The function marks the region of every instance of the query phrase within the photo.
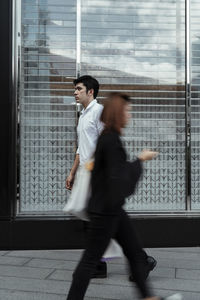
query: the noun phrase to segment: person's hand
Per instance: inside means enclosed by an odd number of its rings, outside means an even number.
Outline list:
[[[74,175],[71,174],[67,177],[66,182],[66,189],[71,190],[73,185],[74,179]]]
[[[159,152],[152,151],[148,150],[144,150],[139,154],[138,158],[142,161],[151,160],[156,157],[159,153]]]

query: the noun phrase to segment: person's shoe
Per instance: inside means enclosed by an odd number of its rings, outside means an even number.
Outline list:
[[[170,296],[162,298],[159,299],[161,300],[182,300],[182,295],[178,293],[177,293],[175,294],[174,294]]]
[[[157,262],[152,256],[148,256],[147,259],[147,264],[145,278],[146,280],[148,276],[151,270],[152,271],[154,269],[157,264]],[[135,280],[133,275],[130,275],[129,277],[129,281],[130,281],[134,282]]]
[[[147,259],[148,268],[149,272],[153,270],[156,266],[157,265],[157,261],[151,256],[148,256]]]
[[[100,262],[97,266],[95,272],[91,278],[107,278],[107,266],[106,262]]]

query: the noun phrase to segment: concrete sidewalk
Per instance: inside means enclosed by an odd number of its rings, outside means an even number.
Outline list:
[[[51,251],[0,251],[0,300],[65,300],[68,289],[71,281],[72,273],[82,252],[78,250],[57,250]],[[150,278],[155,294],[163,296],[178,292],[182,293],[184,300],[200,300],[200,248],[164,248],[162,249],[146,249],[148,254],[154,256],[158,262],[156,269],[151,273]],[[108,299],[112,300],[117,299],[138,299],[136,289],[133,290],[132,286],[128,279],[125,262],[125,259],[118,259],[108,263],[108,279],[98,279],[92,280],[86,295],[85,299],[89,300]]]

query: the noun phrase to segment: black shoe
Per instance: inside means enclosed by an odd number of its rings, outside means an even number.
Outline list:
[[[147,259],[147,261],[149,272],[153,270],[156,266],[157,265],[157,261],[151,256],[148,256]]]
[[[154,269],[157,264],[157,262],[152,256],[148,256],[147,259],[147,263],[145,277],[146,280],[148,276],[151,270],[152,271]],[[134,276],[130,275],[129,277],[129,281],[135,282]]]
[[[100,262],[97,266],[95,272],[91,278],[107,278],[107,266],[106,262]]]

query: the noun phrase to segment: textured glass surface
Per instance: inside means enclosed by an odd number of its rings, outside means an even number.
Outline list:
[[[199,32],[200,26],[200,2],[197,0],[191,0],[191,40],[192,72],[191,77],[192,75],[191,98],[191,193],[192,209],[200,209],[200,30]]]
[[[100,99],[104,97],[106,92],[110,90],[124,91],[132,97],[132,119],[129,126],[125,131],[124,143],[131,160],[144,148],[156,150],[161,153],[155,161],[145,163],[145,169],[143,177],[134,196],[127,200],[126,208],[130,211],[144,210],[185,210],[185,204],[185,18],[185,4],[183,0],[177,1],[121,1],[109,0],[105,1],[95,0],[87,0],[82,2],[82,33],[81,56],[81,74],[88,73],[98,78],[101,84]]]
[[[133,159],[142,149],[149,148],[161,152],[155,161],[145,163],[143,178],[134,196],[127,199],[126,208],[130,211],[180,211],[185,209],[185,84],[185,0],[151,0],[147,1],[131,0],[83,0],[81,7],[81,36],[80,67],[81,75],[88,74],[95,76],[101,82],[99,101],[103,100],[108,91],[123,91],[130,95],[132,103],[132,118],[123,139],[129,158]],[[68,195],[65,188],[66,176],[72,166],[76,144],[76,108],[74,104],[72,79],[76,76],[76,0],[22,0],[21,23],[21,67],[19,100],[20,116],[20,194],[19,209],[20,213],[61,212]],[[193,156],[195,160],[192,171],[196,183],[199,178],[199,167],[195,164],[199,162],[198,99],[198,53],[195,49],[193,56],[193,87],[195,96],[192,100],[194,120],[193,133]],[[196,16],[192,24],[194,36],[193,48],[198,49],[198,14],[195,7],[192,13]],[[194,205],[198,206],[199,185],[192,183],[194,187],[193,192]],[[197,0],[192,3],[198,5]]]
[[[76,145],[76,107],[74,103],[73,92],[72,78],[75,77],[76,67],[75,54],[76,56],[76,4],[74,1],[26,0],[22,0],[21,23],[21,66],[20,89],[19,105],[20,109],[20,193],[19,212],[42,212],[59,211],[63,208],[68,196],[65,187],[65,180],[73,162]]]

